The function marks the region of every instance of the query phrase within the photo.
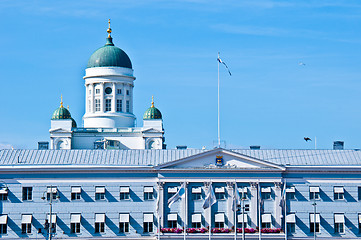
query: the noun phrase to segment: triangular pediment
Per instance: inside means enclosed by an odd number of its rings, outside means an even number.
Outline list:
[[[149,128],[142,131],[144,133],[160,133],[164,132],[153,128]]]
[[[55,129],[50,129],[49,132],[52,133],[69,133],[73,132],[62,128],[57,128]]]
[[[260,170],[265,169],[282,171],[286,169],[284,166],[276,164],[266,161],[245,155],[220,148],[218,148],[198,154],[197,154],[184,158],[173,161],[157,166],[158,169],[223,169],[239,169]]]

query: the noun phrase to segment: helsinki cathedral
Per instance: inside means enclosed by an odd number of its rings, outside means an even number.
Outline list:
[[[65,108],[61,99],[60,107],[55,110],[51,118],[50,141],[50,149],[165,149],[163,124],[161,112],[154,105],[154,101],[152,97],[151,107],[147,109],[143,116],[143,127],[135,127],[135,122],[136,118],[133,112],[133,91],[135,78],[133,72],[132,64],[130,59],[124,51],[114,45],[111,35],[110,21],[105,45],[96,50],[89,59],[85,73],[84,79],[85,83],[85,99],[86,111],[83,117],[84,127],[78,127],[75,121],[71,116],[69,109]]]

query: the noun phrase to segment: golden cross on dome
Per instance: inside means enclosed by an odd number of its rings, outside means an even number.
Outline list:
[[[61,98],[60,107],[63,108],[63,98],[61,93]]]
[[[154,96],[152,96],[152,98],[151,107],[154,108]]]
[[[109,38],[112,31],[110,25],[110,19],[108,19],[108,26],[107,33],[109,34],[108,36]]]

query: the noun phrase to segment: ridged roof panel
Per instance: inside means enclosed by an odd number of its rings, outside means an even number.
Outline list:
[[[128,166],[155,166],[184,158],[207,151],[209,150],[190,149],[182,150],[172,149],[170,150],[0,150],[0,165],[85,165]],[[320,166],[333,165],[361,165],[361,151],[353,150],[229,150],[234,152],[262,160],[281,165],[305,166],[308,165]]]

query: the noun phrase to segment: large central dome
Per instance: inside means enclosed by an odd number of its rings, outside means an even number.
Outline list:
[[[110,34],[107,38],[107,42],[106,42],[105,46],[102,47],[96,50],[91,56],[88,62],[87,67],[87,68],[102,67],[119,67],[128,68],[132,69],[132,64],[127,54],[121,49],[117,47],[113,44]]]

